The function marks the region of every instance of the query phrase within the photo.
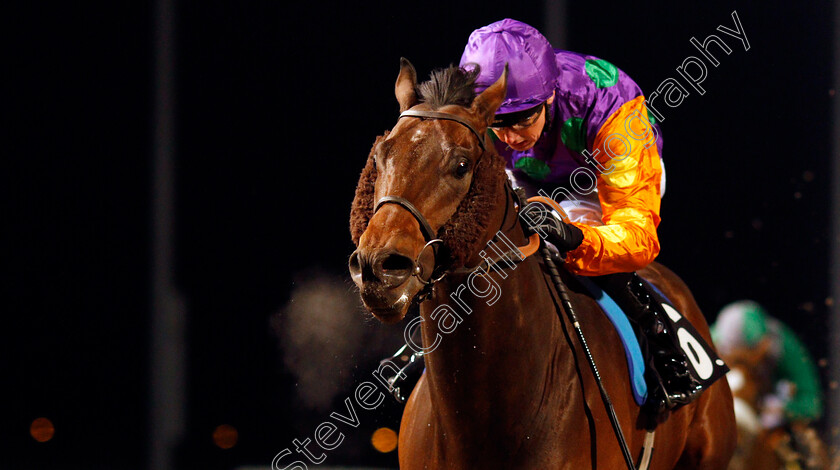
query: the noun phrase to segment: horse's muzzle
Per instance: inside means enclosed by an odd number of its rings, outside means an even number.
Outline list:
[[[416,265],[414,260],[394,250],[367,251],[359,248],[351,256],[349,260],[349,269],[353,280],[359,289],[361,298],[365,306],[376,318],[385,323],[393,323],[401,320],[406,314],[415,296],[423,284],[415,279]]]

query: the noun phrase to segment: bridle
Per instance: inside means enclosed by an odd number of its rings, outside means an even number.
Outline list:
[[[449,267],[439,263],[437,245],[443,245],[443,240],[439,238],[423,214],[409,201],[401,196],[388,195],[379,199],[376,203],[373,210],[374,215],[384,204],[395,204],[407,210],[417,221],[426,243],[413,262],[412,276],[416,277],[424,286],[416,297],[418,302],[422,302],[430,295],[433,285],[444,278],[449,271]],[[476,137],[481,148],[483,156],[486,151],[485,139],[481,135],[467,120],[454,114],[435,111],[414,110],[410,109],[400,114],[399,119],[406,117],[425,119],[447,120],[459,123],[468,129]],[[430,246],[433,252],[434,266],[428,277],[424,279],[420,259]],[[490,263],[486,260],[472,268],[464,268],[457,270],[471,272],[486,265],[486,273],[490,270]],[[511,251],[497,258],[515,262],[522,259]],[[521,207],[521,203],[516,207]]]

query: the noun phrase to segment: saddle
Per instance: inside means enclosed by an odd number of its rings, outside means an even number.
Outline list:
[[[649,399],[668,400],[662,396],[652,397],[650,392],[657,387],[668,389],[669,371],[658,370],[654,367],[657,351],[653,342],[667,342],[669,347],[676,348],[685,356],[688,375],[685,380],[693,386],[696,396],[726,374],[729,370],[724,362],[687,319],[658,288],[634,272],[596,277],[573,276],[597,303],[613,325],[620,338],[625,351],[630,381],[635,401],[639,406],[652,405],[656,408],[663,404],[652,404]],[[664,323],[656,334],[657,339],[651,339],[650,326],[642,324],[646,319],[640,319],[634,311],[639,305],[628,305],[636,302],[635,296],[650,296],[644,302],[650,304],[650,310],[660,310],[665,315],[658,315],[656,320]],[[638,292],[631,294],[617,291],[629,284],[635,284]],[[665,403],[665,407],[673,409],[680,405]]]

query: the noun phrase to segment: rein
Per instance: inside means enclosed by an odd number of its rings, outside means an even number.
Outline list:
[[[613,405],[605,387],[583,332],[567,290],[552,255],[550,248],[543,244],[540,249],[547,270],[560,298],[560,305],[557,305],[557,301],[551,296],[557,308],[558,317],[561,311],[564,311],[573,327],[580,342],[597,385],[602,400],[628,470],[637,470],[630,452]],[[648,443],[652,448],[652,433],[648,432],[646,436],[643,463],[648,462],[637,468],[646,470],[649,463],[649,457]]]

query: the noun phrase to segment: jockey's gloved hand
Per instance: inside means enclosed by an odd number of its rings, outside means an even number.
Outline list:
[[[580,246],[584,238],[583,233],[579,228],[572,224],[567,223],[556,217],[548,217],[540,227],[546,235],[546,240],[554,245],[560,252],[565,253],[571,251]]]

